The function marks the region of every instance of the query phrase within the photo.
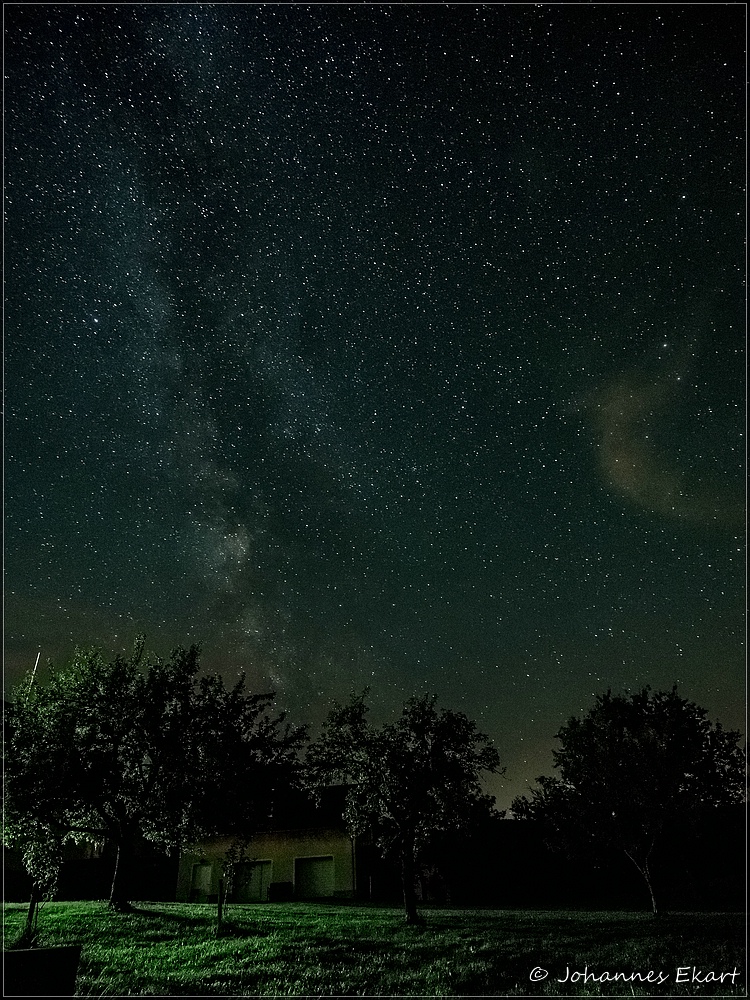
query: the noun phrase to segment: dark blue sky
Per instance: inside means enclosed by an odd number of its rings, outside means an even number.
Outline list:
[[[496,740],[510,779],[493,787],[502,805],[549,765],[555,730],[599,691],[673,685],[729,726],[744,720],[744,7],[740,5],[130,5],[6,5],[6,425],[6,683],[41,659],[63,660],[76,644],[125,649],[140,630],[156,652],[200,640],[206,666],[230,675],[244,667],[257,687],[273,686],[295,722],[319,721],[332,699],[369,684],[375,718],[384,718],[411,694],[434,691],[443,706],[466,711]]]

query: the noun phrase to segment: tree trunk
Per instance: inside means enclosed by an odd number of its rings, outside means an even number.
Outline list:
[[[652,906],[652,913],[655,918],[659,916],[658,910],[649,868],[648,862],[645,862],[642,871],[643,877],[646,882],[650,897]]]
[[[21,936],[20,943],[23,947],[32,947],[35,942],[37,934],[37,921],[39,904],[41,900],[42,896],[38,886],[33,883],[24,929]]]
[[[223,918],[223,914],[225,895],[224,880],[220,877],[218,884],[217,911],[217,933],[221,932]]]
[[[133,840],[123,835],[118,842],[115,867],[109,901],[109,907],[119,912],[129,912],[133,909],[128,898],[134,851]]]
[[[647,857],[641,864],[636,860],[634,856],[626,851],[626,856],[630,859],[645,881],[649,893],[652,909],[652,914],[655,919],[659,916],[651,875]]]
[[[417,903],[415,887],[415,871],[413,850],[410,844],[405,844],[402,849],[402,857],[401,872],[404,904],[407,924],[420,925],[423,921],[417,910]]]

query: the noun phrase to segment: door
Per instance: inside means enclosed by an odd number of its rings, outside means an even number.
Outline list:
[[[209,863],[198,863],[193,865],[191,887],[191,902],[205,902],[212,889],[212,865]]]
[[[264,902],[268,901],[268,887],[271,881],[272,863],[269,859],[261,861],[245,862],[239,864],[237,869],[235,886],[233,896],[234,901],[239,903]]]
[[[316,857],[295,858],[295,898],[302,899],[329,898],[335,895],[335,881],[334,860],[333,856],[319,856]]]

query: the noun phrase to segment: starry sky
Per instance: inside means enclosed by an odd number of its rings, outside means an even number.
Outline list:
[[[488,783],[502,808],[550,767],[556,729],[603,691],[673,686],[728,726],[744,727],[745,199],[744,5],[524,5],[31,4],[5,6],[5,486],[5,685],[40,661],[64,662],[76,644],[127,650],[139,631],[156,652],[201,641],[204,665],[231,678],[244,668],[255,690],[272,688],[293,722],[319,724],[333,699],[370,685],[373,720],[388,719],[408,695],[434,692],[442,706],[464,711],[496,742],[508,775]]]

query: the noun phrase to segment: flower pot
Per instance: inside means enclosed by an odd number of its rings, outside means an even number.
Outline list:
[[[10,950],[3,952],[4,978],[4,997],[21,996],[59,996],[72,997],[75,992],[75,986],[82,945],[63,946]]]

